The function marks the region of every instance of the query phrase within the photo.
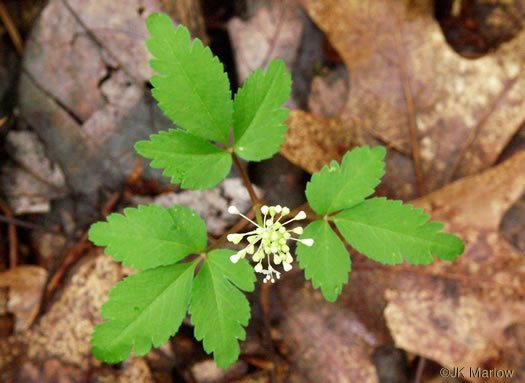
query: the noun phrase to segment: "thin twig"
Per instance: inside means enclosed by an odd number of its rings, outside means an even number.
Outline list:
[[[398,51],[399,67],[400,76],[407,109],[407,116],[409,124],[409,132],[414,166],[418,188],[419,194],[422,197],[425,193],[425,184],[423,174],[418,140],[417,137],[417,130],[415,106],[407,76],[407,71],[404,52],[402,48],[402,39],[401,32],[398,28],[395,33],[396,41],[396,46]]]
[[[208,253],[213,250],[225,243],[227,238],[227,235],[230,234],[239,232],[244,229],[249,222],[243,219],[238,222],[229,230],[225,233],[211,245],[210,245],[206,251]],[[251,219],[255,218],[255,213],[252,209],[248,214],[247,217]]]
[[[421,356],[420,355],[418,362],[416,371],[416,375],[414,381],[414,383],[421,383],[422,378],[425,365],[427,359]]]
[[[62,236],[66,236],[61,232],[60,231],[47,228],[46,227],[34,224],[21,220],[15,218],[11,218],[6,216],[0,215],[0,221],[3,222],[17,226],[22,227],[33,230],[36,230],[53,234]]]
[[[0,18],[5,26],[8,33],[19,56],[22,56],[24,51],[23,46],[23,41],[14,22],[13,22],[5,5],[3,2],[0,2]]]
[[[44,297],[46,301],[49,301],[62,280],[67,271],[85,254],[85,250],[90,246],[88,239],[88,232],[86,231],[78,242],[73,247],[66,250],[66,255],[63,262],[59,266],[56,270],[56,272],[51,275],[47,284]]]
[[[39,310],[35,318],[34,322],[37,322],[40,318],[46,311],[48,299],[48,287],[57,269],[57,267],[64,254],[71,244],[74,239],[74,235],[70,234],[66,238],[63,244],[57,253],[57,257],[54,257],[48,270],[49,270],[43,289],[42,288]],[[75,232],[75,230],[72,231]]]
[[[261,203],[257,197],[250,180],[239,159],[234,152],[233,154],[232,152],[232,157],[234,162],[240,173],[243,181],[243,183],[247,190],[250,196],[251,201],[254,206],[254,210],[255,208],[256,210]]]
[[[13,223],[8,223],[9,252],[10,269],[14,269],[17,265],[18,253],[17,255],[18,245],[18,241],[16,227]],[[0,208],[4,213],[8,217],[6,218],[14,219],[14,215],[7,203],[0,199]]]

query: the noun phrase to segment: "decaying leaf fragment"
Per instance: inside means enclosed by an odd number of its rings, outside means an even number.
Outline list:
[[[517,354],[509,351],[520,341],[512,335],[514,326],[522,324],[525,317],[525,256],[506,241],[498,230],[503,213],[525,192],[525,152],[520,152],[503,163],[480,174],[462,179],[414,202],[415,207],[423,208],[435,218],[447,223],[446,229],[459,235],[465,241],[466,249],[464,254],[453,263],[438,262],[422,270],[409,267],[397,284],[386,292],[386,297],[389,302],[385,311],[386,319],[397,345],[407,350],[434,360],[448,367],[506,367],[514,370],[516,376],[525,377],[524,363],[525,353]]]
[[[252,18],[246,21],[236,17],[231,19],[228,23],[228,31],[231,37],[234,50],[237,71],[240,82],[245,81],[250,73],[260,67],[264,68],[273,58],[280,58],[285,62],[287,67],[291,68],[295,60],[300,41],[303,24],[298,11],[299,7],[297,0],[286,0],[281,2],[273,2],[267,7],[261,7]]]
[[[47,271],[39,266],[27,265],[23,265],[0,273],[0,288],[9,287],[7,310],[15,315],[15,332],[19,332],[29,328],[36,316],[39,310],[43,288],[47,277]]]
[[[292,373],[288,381],[299,382],[303,381],[339,383],[346,382],[378,383],[377,373],[371,359],[374,348],[386,341],[386,330],[376,323],[375,328],[369,325],[358,310],[362,308],[351,301],[357,294],[344,294],[334,303],[327,302],[320,292],[312,289],[310,282],[305,282],[303,272],[289,274],[278,286],[281,301],[285,306],[282,311],[282,320],[279,329],[284,338],[281,347],[281,353],[287,356],[292,364],[291,370],[301,375],[296,376]],[[352,287],[347,286],[346,293]]]

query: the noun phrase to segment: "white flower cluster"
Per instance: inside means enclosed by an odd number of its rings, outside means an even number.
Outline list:
[[[293,218],[283,223],[279,221],[290,213],[290,209],[279,205],[269,207],[265,205],[260,208],[263,215],[263,222],[261,226],[244,215],[234,206],[229,206],[228,213],[239,215],[246,219],[256,226],[256,230],[241,234],[228,234],[227,240],[237,245],[247,235],[248,246],[238,252],[229,258],[233,263],[237,263],[239,259],[245,258],[246,254],[252,255],[252,260],[256,262],[255,271],[266,275],[264,282],[270,281],[275,283],[275,278],[279,279],[281,273],[276,270],[272,267],[271,259],[273,256],[273,262],[276,266],[282,263],[284,271],[288,271],[292,269],[293,258],[290,252],[290,248],[287,244],[288,239],[294,240],[302,243],[307,246],[312,246],[314,242],[313,239],[302,239],[292,238],[291,233],[299,235],[303,234],[303,227],[297,227],[289,231],[284,227],[290,222],[306,218],[305,212],[301,211]],[[262,263],[266,255],[268,268],[264,269]]]

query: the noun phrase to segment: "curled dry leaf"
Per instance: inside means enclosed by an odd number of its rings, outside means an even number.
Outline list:
[[[422,269],[409,266],[394,286],[388,290],[386,296],[389,303],[385,311],[387,322],[397,344],[407,350],[437,361],[447,367],[486,367],[512,368],[516,382],[525,379],[525,351],[511,352],[520,341],[512,335],[521,333],[515,326],[522,324],[525,317],[525,255],[510,245],[498,230],[503,214],[525,192],[525,152],[520,152],[501,164],[478,175],[465,178],[447,186],[424,198],[414,201],[414,206],[425,209],[433,218],[447,223],[446,229],[462,237],[466,245],[465,253],[453,263],[439,262]]]
[[[47,278],[47,274],[46,270],[38,266],[23,265],[0,273],[0,288],[9,288],[7,307],[7,311],[11,312],[15,317],[15,332],[20,332],[29,328],[36,316],[39,310],[42,294],[42,290]]]
[[[305,0],[303,3],[307,12],[326,34],[332,44],[342,57],[349,74],[350,90],[344,109],[338,117],[323,123],[307,114],[296,111],[290,114],[287,142],[282,146],[282,153],[291,161],[312,172],[336,157],[322,153],[312,156],[321,147],[328,147],[333,153],[338,144],[348,145],[353,137],[362,137],[352,144],[361,144],[373,137],[387,144],[414,161],[420,192],[435,190],[453,179],[476,172],[493,164],[502,150],[525,118],[525,71],[522,66],[525,61],[525,31],[501,46],[496,52],[476,60],[468,60],[456,54],[447,43],[438,24],[434,19],[432,2],[421,0],[412,1],[374,0]],[[305,131],[314,133],[306,136]]]

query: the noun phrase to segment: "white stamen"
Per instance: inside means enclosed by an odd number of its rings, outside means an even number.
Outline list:
[[[305,245],[310,247],[314,244],[314,240],[312,239],[303,239],[305,240],[300,240],[300,242],[301,242]]]
[[[303,228],[301,227],[297,227],[291,230],[291,232],[295,233],[293,234],[297,234],[299,235],[303,234]]]
[[[240,212],[235,206],[231,206],[228,208],[228,212],[231,214],[239,215],[240,213]]]
[[[294,219],[297,220],[301,220],[306,218],[306,213],[304,211],[300,211],[295,217]]]
[[[301,220],[306,218],[306,213],[304,211],[300,211],[295,217],[289,220],[282,224],[285,225],[293,221],[297,220]]]
[[[247,220],[255,226],[257,227],[261,227],[258,224],[243,214],[241,213],[239,213],[240,216]]]

